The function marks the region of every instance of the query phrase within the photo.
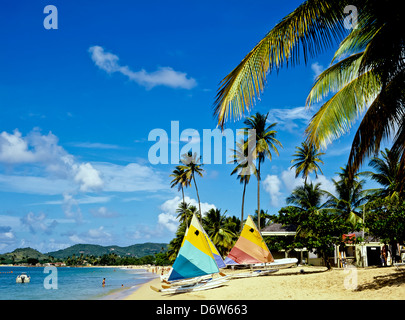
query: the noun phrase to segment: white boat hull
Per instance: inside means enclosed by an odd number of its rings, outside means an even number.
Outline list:
[[[262,276],[266,276],[278,271],[280,270],[276,269],[267,269],[265,270],[258,270],[246,272],[243,272],[231,275],[231,278],[234,279],[245,278]]]
[[[294,258],[286,258],[282,259],[277,259],[273,262],[264,264],[265,263],[255,264],[254,263],[253,267],[268,267],[274,269],[283,269],[292,267],[297,265],[298,261],[298,259]]]
[[[17,276],[16,281],[16,283],[29,283],[30,281],[30,277],[28,276],[24,276],[26,275],[20,276],[21,275]]]
[[[187,279],[184,280],[170,281],[165,280],[161,281],[172,286],[180,286],[193,284],[201,282],[206,282],[213,279],[211,274],[206,276],[203,276],[195,278]]]
[[[158,289],[152,286],[150,286],[152,290],[163,293],[169,293],[174,294],[190,292],[206,290],[218,287],[224,285],[229,279],[228,277],[224,277],[203,282],[180,286],[176,286],[164,289]]]

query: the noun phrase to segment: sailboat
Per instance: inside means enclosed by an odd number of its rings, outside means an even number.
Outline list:
[[[171,293],[178,293],[204,290],[217,287],[222,285],[230,279],[225,276],[218,278],[212,278],[212,275],[220,272],[218,264],[225,266],[225,265],[217,250],[194,214],[189,227],[184,238],[180,249],[171,271],[167,280],[171,284],[167,285],[162,285],[163,289],[158,289],[152,286],[150,288],[158,292]],[[176,285],[171,285],[176,281],[186,281]],[[210,279],[205,279],[208,275]]]
[[[225,263],[228,265],[251,265],[264,263],[264,266],[275,261],[271,253],[262,237],[251,216],[249,215],[245,223],[241,233],[237,241],[225,259]],[[252,277],[266,275],[278,271],[278,269],[264,269],[232,275],[232,278]]]

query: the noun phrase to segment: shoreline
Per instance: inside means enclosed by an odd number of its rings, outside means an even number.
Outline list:
[[[374,268],[376,267],[345,269],[332,269],[328,271],[325,267],[299,267],[283,269],[269,276],[239,279],[233,279],[228,282],[224,286],[204,291],[192,292],[177,294],[166,294],[153,291],[150,286],[161,288],[160,278],[156,278],[143,284],[136,290],[123,299],[126,300],[349,300],[405,300],[405,269],[398,270],[393,267]],[[233,270],[223,269],[224,273],[231,274]]]
[[[161,272],[161,269],[164,268],[166,269],[168,267],[155,267],[146,265],[142,266],[137,266],[117,266],[120,268],[122,267],[123,270],[145,270],[145,274],[146,273],[150,274],[150,279],[147,279],[147,281],[133,286],[132,287],[128,287],[113,289],[113,291],[95,300],[127,300],[129,296],[130,296],[140,288],[145,285],[154,280],[158,279],[160,283],[160,278],[157,272]],[[110,268],[111,267],[117,267],[115,266],[99,266],[104,267]]]

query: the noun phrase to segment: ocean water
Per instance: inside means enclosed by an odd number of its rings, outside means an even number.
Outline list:
[[[121,299],[135,290],[140,285],[156,277],[156,275],[140,269],[114,268],[89,267],[79,268],[59,267],[45,273],[43,267],[12,267],[0,266],[0,300],[81,300],[104,299]],[[24,272],[31,277],[30,283],[16,283],[17,276]],[[103,278],[106,279],[104,288],[102,285]],[[51,278],[56,280],[50,281]]]

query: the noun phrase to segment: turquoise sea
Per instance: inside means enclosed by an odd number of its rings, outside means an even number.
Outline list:
[[[141,269],[131,269],[118,267],[114,268],[90,267],[59,267],[45,273],[45,267],[12,267],[0,266],[0,300],[87,300],[110,299],[121,299],[128,295],[135,290],[142,284],[156,277],[156,275]],[[16,283],[17,276],[24,272],[31,277],[30,283]],[[105,287],[102,286],[103,277],[105,280]]]

